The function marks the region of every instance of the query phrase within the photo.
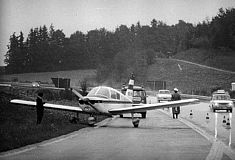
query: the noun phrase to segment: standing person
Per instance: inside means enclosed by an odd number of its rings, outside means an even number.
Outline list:
[[[43,93],[41,92],[39,92],[37,97],[36,102],[37,116],[37,124],[40,124],[42,120],[44,111],[44,107],[43,104],[44,104],[43,100],[42,96],[43,98]]]
[[[173,92],[171,100],[174,101],[181,100],[181,96],[179,95],[178,90],[177,88],[174,88],[174,94]],[[178,119],[178,114],[180,114],[180,106],[176,107],[172,107],[173,120],[174,119],[176,119],[174,118]]]

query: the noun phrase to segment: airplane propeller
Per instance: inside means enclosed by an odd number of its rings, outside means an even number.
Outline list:
[[[87,104],[92,107],[95,111],[99,112],[96,108],[95,106],[94,108],[94,106],[88,98],[84,98],[79,92],[72,88],[72,92],[79,97],[79,101],[82,105],[83,103]]]

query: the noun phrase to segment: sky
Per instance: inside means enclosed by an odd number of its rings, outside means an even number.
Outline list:
[[[122,24],[129,27],[133,24],[135,24],[139,21],[141,25],[149,25],[152,19],[160,20],[169,25],[173,25],[178,23],[178,20],[183,20],[189,23],[196,24],[207,19],[211,20],[211,18],[217,15],[219,8],[235,8],[235,0],[0,0],[0,66],[4,65],[5,54],[6,54],[10,36],[15,32],[18,36],[21,30],[27,39],[30,29],[45,25],[49,28],[52,23],[55,29],[62,29],[66,36],[66,37],[70,37],[71,34],[77,31],[81,31],[85,33],[90,30],[103,28],[103,27],[110,31],[113,31]]]

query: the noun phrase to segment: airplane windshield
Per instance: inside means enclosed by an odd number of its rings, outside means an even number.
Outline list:
[[[101,96],[105,98],[109,98],[110,96],[109,97],[110,93],[109,95],[109,89],[107,88],[103,88],[101,87],[96,94],[97,96]]]
[[[87,96],[93,97],[91,96],[96,96],[104,98],[110,98],[110,96],[109,89],[105,87],[96,87],[94,88],[89,92]]]
[[[89,92],[87,96],[92,96],[90,97],[95,96],[96,93],[99,88],[100,87],[96,87],[94,88]]]

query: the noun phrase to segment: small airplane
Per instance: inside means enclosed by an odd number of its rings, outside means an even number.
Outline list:
[[[139,123],[139,119],[134,117],[134,114],[137,113],[149,110],[159,109],[172,107],[183,106],[185,105],[199,103],[199,99],[188,99],[176,101],[167,102],[163,103],[147,104],[133,104],[132,100],[133,96],[134,76],[132,75],[129,81],[128,87],[125,95],[117,90],[110,87],[102,86],[95,87],[89,92],[87,96],[84,97],[78,92],[73,88],[72,91],[79,99],[79,106],[71,106],[45,103],[44,106],[46,108],[71,111],[79,113],[80,112],[91,114],[88,118],[88,124],[93,125],[96,123],[93,115],[98,113],[99,114],[103,114],[111,116],[116,115],[121,115],[127,113],[131,113],[132,117],[132,122],[134,127],[138,127]],[[32,106],[36,106],[36,102],[14,99],[9,102],[16,104],[20,104]]]

